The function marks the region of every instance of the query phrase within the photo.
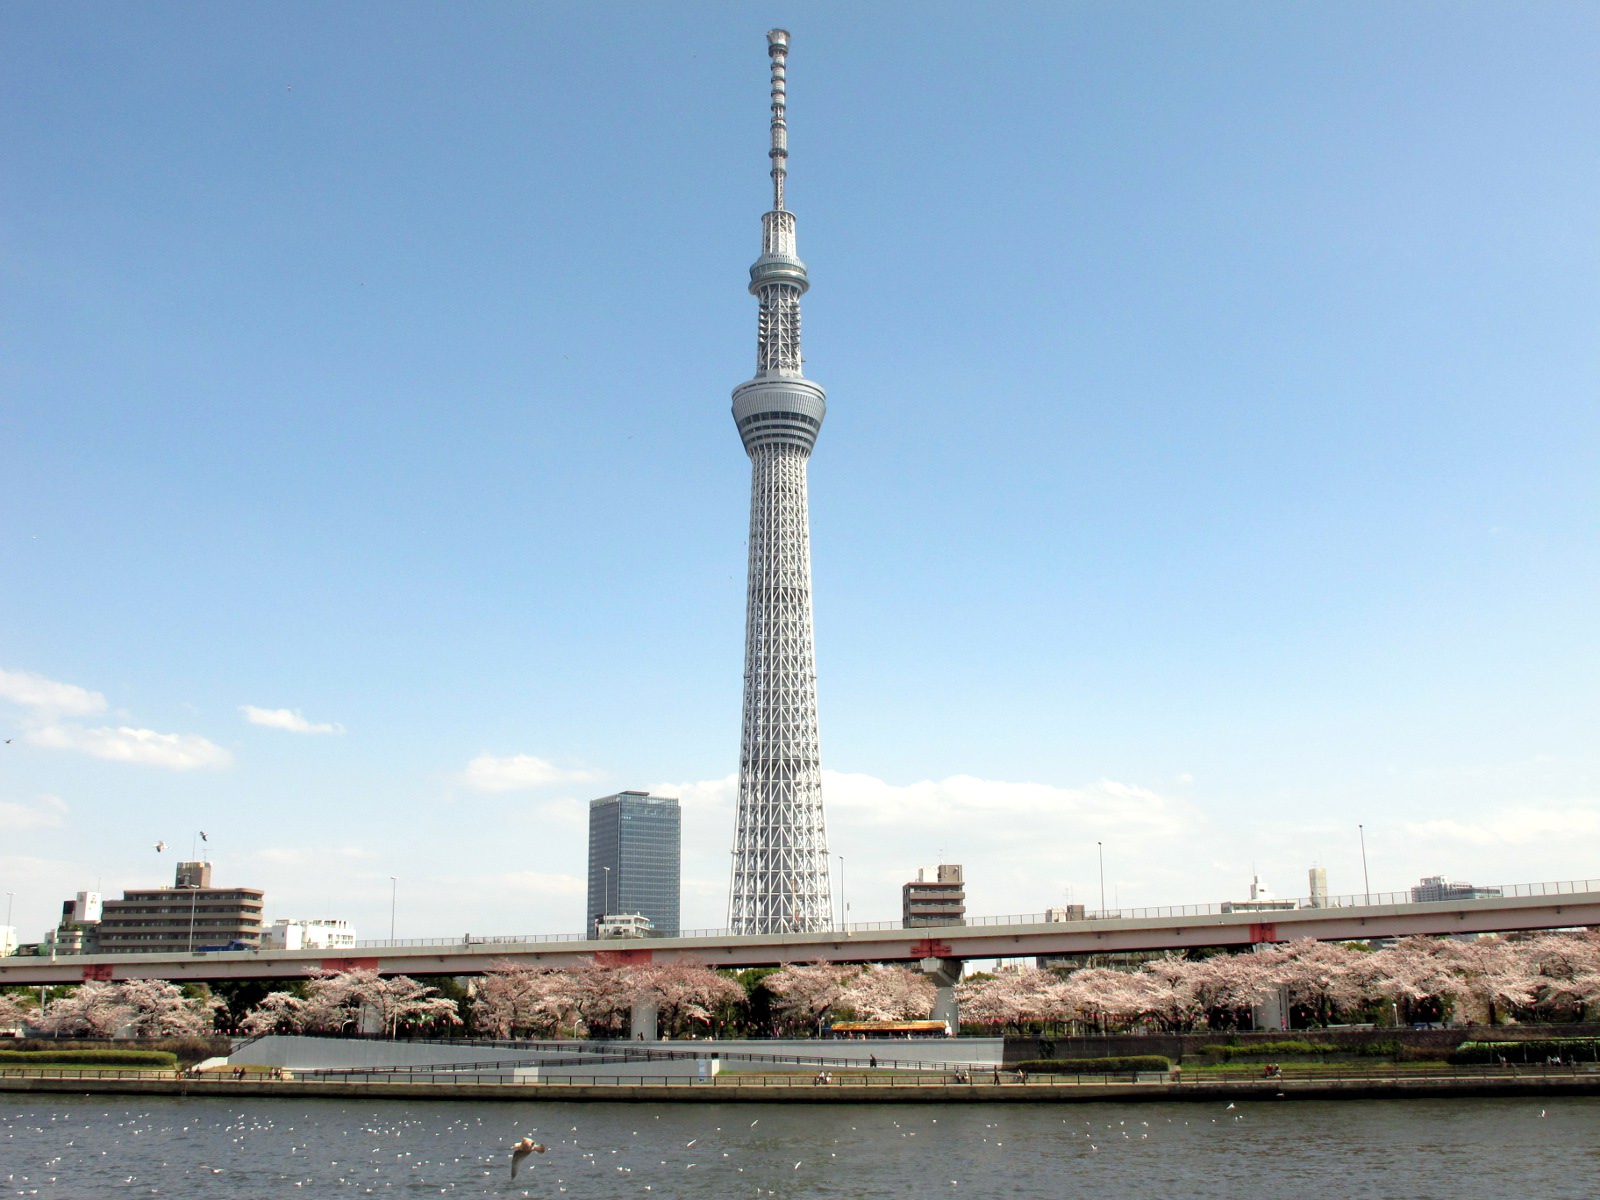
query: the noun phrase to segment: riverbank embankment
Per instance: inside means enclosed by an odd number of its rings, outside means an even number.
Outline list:
[[[1600,1037],[1600,1023],[1490,1025],[1461,1025],[1430,1027],[1362,1026],[1301,1028],[1282,1032],[1236,1031],[1150,1032],[1050,1037],[1006,1037],[1002,1063],[1007,1066],[1039,1059],[1157,1055],[1186,1064],[1201,1061],[1225,1051],[1233,1056],[1280,1057],[1279,1045],[1314,1043],[1328,1048],[1327,1057],[1396,1059],[1402,1061],[1447,1061],[1462,1043],[1472,1041],[1538,1042],[1546,1040]]]
[[[957,1081],[920,1079],[834,1080],[820,1084],[799,1076],[641,1082],[469,1082],[240,1078],[223,1073],[180,1077],[134,1072],[0,1072],[0,1092],[217,1097],[513,1101],[517,1102],[780,1103],[827,1104],[1071,1103],[1116,1101],[1259,1102],[1279,1103],[1299,1100],[1573,1096],[1600,1098],[1600,1072],[1553,1067],[1518,1071],[1395,1073],[1293,1078],[1194,1080],[1093,1077]]]

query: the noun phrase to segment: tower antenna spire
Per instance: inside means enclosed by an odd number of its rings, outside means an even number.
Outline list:
[[[781,28],[768,31],[768,51],[771,61],[771,142],[769,152],[774,199],[773,210],[783,210],[785,206],[785,183],[787,171],[786,80],[786,60],[789,43],[789,33]]]

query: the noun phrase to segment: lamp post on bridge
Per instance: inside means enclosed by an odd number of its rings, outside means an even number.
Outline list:
[[[845,897],[845,858],[842,854],[837,856],[840,864],[840,899],[841,903],[840,914],[840,932],[848,932],[847,920],[848,908]]]
[[[1106,914],[1104,887],[1104,871],[1103,842],[1097,841],[1097,848],[1099,863],[1100,915],[1103,919]]]
[[[1358,824],[1358,834],[1360,841],[1363,870],[1364,892],[1364,901],[1369,907],[1371,903],[1370,882],[1368,875],[1367,859],[1364,840],[1364,828],[1363,824]]]
[[[391,921],[390,942],[395,941],[397,897],[397,877],[391,876]]]

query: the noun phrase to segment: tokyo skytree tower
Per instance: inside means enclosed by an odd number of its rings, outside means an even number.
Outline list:
[[[826,411],[824,389],[802,376],[799,299],[809,287],[805,265],[797,258],[794,214],[785,210],[787,32],[775,29],[767,34],[771,69],[771,172],[774,208],[762,216],[762,253],[750,270],[750,292],[760,300],[756,375],[733,391],[733,415],[752,467],[746,643],[739,786],[729,919],[730,930],[738,934],[809,932],[830,928],[832,915],[828,852],[823,812],[813,637],[806,464]]]

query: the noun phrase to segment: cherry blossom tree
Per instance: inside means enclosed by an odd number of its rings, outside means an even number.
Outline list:
[[[7,992],[0,992],[0,1032],[8,1032],[20,1029],[26,1024],[34,1025],[39,1014],[38,1006],[25,995]]]
[[[678,1037],[695,1031],[697,1027],[708,1030],[712,1023],[714,1014],[746,999],[744,989],[739,983],[702,964],[686,961],[669,961],[623,969],[623,993],[629,1005],[642,1001],[655,1002],[660,1025]]]
[[[264,997],[241,1022],[240,1028],[245,1034],[256,1035],[276,1033],[291,1034],[304,1031],[308,1024],[305,1000],[289,992],[273,992]]]
[[[212,1032],[215,1027],[215,1014],[224,1003],[217,997],[185,997],[180,985],[164,980],[135,979],[118,984],[120,1002],[132,1010],[125,1027],[139,1036],[196,1036]]]
[[[1076,1015],[1071,994],[1061,977],[1050,971],[1030,969],[1018,972],[1002,972],[991,975],[978,975],[957,985],[957,998],[963,1022],[1021,1029],[1027,1022],[1062,1023]]]
[[[1273,988],[1263,967],[1271,960],[1254,953],[1237,954],[1223,953],[1210,956],[1193,964],[1196,982],[1196,995],[1207,1025],[1212,1028],[1231,1028],[1248,1022],[1250,1009],[1262,1001]],[[1258,947],[1269,954],[1275,951],[1275,947]]]
[[[301,1032],[341,1032],[349,1030],[395,1033],[402,1027],[437,1020],[459,1025],[460,1018],[454,1001],[439,995],[436,990],[403,975],[384,977],[372,969],[358,968],[342,971],[312,968],[299,1011]],[[292,1008],[280,1004],[279,1015],[286,1015]]]
[[[1149,1006],[1149,993],[1131,973],[1108,968],[1086,968],[1073,973],[1065,982],[1064,994],[1073,1011],[1081,1018],[1104,1028],[1126,1026],[1139,1017]]]
[[[764,979],[762,984],[775,999],[774,1009],[791,1027],[801,1032],[809,1031],[838,1004],[845,993],[847,983],[862,971],[861,967],[819,961],[810,965],[788,964]]]
[[[1600,1009],[1600,930],[1589,930],[1581,933],[1554,934],[1532,940],[1519,946],[1530,970],[1537,974],[1540,981],[1539,1003],[1559,1011],[1563,1011],[1580,1020]]]
[[[925,1019],[932,1013],[936,999],[936,988],[924,973],[901,966],[872,964],[845,981],[834,1007],[849,1011],[855,1019],[873,1021]]]
[[[87,1037],[110,1037],[129,1023],[136,1010],[123,1000],[120,987],[113,983],[90,981],[82,984],[68,994],[49,1001],[34,1024],[45,1034]]]
[[[1143,964],[1134,981],[1143,998],[1142,1015],[1165,1031],[1176,1032],[1192,1030],[1204,1015],[1205,1007],[1202,992],[1205,976],[1202,964],[1189,961],[1180,953],[1169,953]]]
[[[1290,1002],[1315,1015],[1318,1024],[1326,1027],[1337,1013],[1357,1008],[1365,998],[1364,980],[1358,968],[1365,957],[1338,944],[1306,938],[1278,947],[1270,962],[1265,963],[1264,982],[1284,990]]]
[[[1405,938],[1372,956],[1370,990],[1405,1005],[1408,1011],[1419,1003],[1437,1003],[1456,1019],[1494,1023],[1503,1012],[1530,1004],[1539,993],[1543,982],[1531,967],[1528,954],[1503,940],[1482,938],[1473,941],[1417,936]]]
[[[577,1003],[565,972],[502,960],[497,963],[477,981],[471,1010],[473,1029],[493,1037],[504,1038],[519,1036],[557,1037],[563,1025],[575,1023]]]
[[[633,1004],[633,992],[627,968],[601,965],[590,960],[566,972],[565,984],[569,991],[573,1011],[584,1032],[591,1036],[621,1036],[625,1019]]]
[[[1443,953],[1456,980],[1455,994],[1469,1008],[1471,1017],[1486,1016],[1488,1024],[1496,1024],[1509,1010],[1530,1005],[1541,989],[1541,981],[1518,946],[1499,939],[1480,938],[1468,941],[1445,939]]]

